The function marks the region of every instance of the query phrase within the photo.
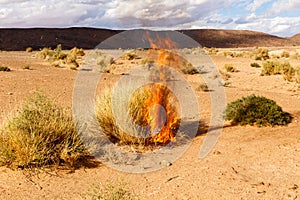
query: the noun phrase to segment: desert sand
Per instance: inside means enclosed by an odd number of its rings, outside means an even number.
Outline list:
[[[226,122],[221,135],[216,145],[210,154],[203,159],[199,159],[200,148],[206,136],[204,132],[194,138],[192,144],[184,154],[170,166],[154,172],[137,174],[121,172],[110,168],[101,163],[94,167],[77,169],[73,172],[68,170],[49,170],[36,172],[34,171],[14,170],[4,167],[0,167],[0,199],[85,199],[87,191],[96,186],[103,187],[104,185],[122,180],[126,182],[128,187],[143,199],[296,199],[300,198],[300,91],[297,84],[285,81],[281,75],[269,76],[260,76],[261,69],[250,67],[250,63],[255,62],[262,63],[249,58],[235,58],[212,54],[211,59],[221,71],[226,63],[232,64],[239,72],[230,73],[229,84],[225,89],[227,103],[244,96],[252,94],[261,95],[274,100],[287,112],[293,116],[293,120],[288,126],[276,127],[231,126]],[[0,64],[11,68],[12,72],[0,72],[0,122],[3,122],[5,117],[19,106],[23,100],[37,90],[43,90],[50,96],[55,98],[65,106],[72,107],[72,94],[77,71],[64,68],[55,68],[48,63],[35,57],[36,52],[8,52],[2,51],[0,55]],[[209,125],[210,117],[210,96],[213,91],[207,92],[195,90],[201,81],[201,74],[184,76],[194,88],[199,104],[200,112],[200,121]],[[300,50],[300,47],[277,47],[271,50],[281,50],[285,48],[290,51]],[[288,59],[292,65],[299,65],[299,60]],[[22,65],[29,65],[30,69],[23,69]],[[106,79],[116,75],[105,74]]]

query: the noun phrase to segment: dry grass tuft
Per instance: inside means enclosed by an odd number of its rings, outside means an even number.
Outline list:
[[[123,181],[119,181],[114,183],[109,183],[104,186],[97,185],[90,189],[86,194],[84,198],[84,199],[95,200],[138,200],[142,198],[129,189],[127,183],[126,183]]]
[[[52,66],[59,67],[67,67],[71,69],[76,69],[79,67],[80,63],[81,57],[85,55],[83,49],[79,49],[75,47],[72,49],[71,49],[69,53],[63,52],[61,44],[60,44],[53,50],[52,50],[49,48],[43,48],[41,51],[37,53],[37,57],[41,59],[47,60]]]
[[[12,168],[21,167],[19,168],[40,167],[55,164],[57,165],[64,164],[73,168],[79,160],[88,155],[77,133],[76,127],[73,122],[70,110],[65,109],[61,107],[54,101],[39,92],[33,94],[15,114],[7,118],[0,132],[0,163]]]
[[[178,116],[178,103],[169,90],[165,87],[159,87],[155,84],[146,87],[142,87],[133,92],[130,85],[125,86],[120,90],[113,92],[113,89],[105,89],[98,98],[96,112],[97,119],[102,130],[109,138],[112,142],[116,143],[132,145],[140,145],[145,146],[153,144],[149,127],[149,117],[151,114],[148,105],[153,98],[152,95],[156,92],[162,92],[165,97],[161,103],[164,108],[168,103],[168,110],[174,115]],[[178,130],[175,130],[179,125],[179,122],[174,122],[174,134]],[[112,92],[114,95],[114,100],[112,100]],[[118,106],[113,110],[112,106]]]

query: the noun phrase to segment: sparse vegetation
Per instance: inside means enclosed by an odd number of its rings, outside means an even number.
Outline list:
[[[28,53],[33,51],[32,47],[27,47],[26,49],[26,53],[27,51]]]
[[[37,167],[41,167],[54,164],[58,165],[63,164],[71,167],[75,167],[77,162],[82,158],[87,155],[87,153],[77,133],[76,127],[73,122],[70,110],[64,109],[55,102],[40,92],[37,92],[33,94],[15,114],[7,118],[0,132],[0,164],[14,168],[18,167],[22,168]]]
[[[29,70],[30,69],[30,65],[28,64],[26,64],[22,66],[22,69]]]
[[[111,69],[110,68],[111,65],[114,61],[113,57],[109,56],[104,54],[99,51],[96,51],[94,56],[96,57],[96,64],[99,69],[100,73],[101,72],[109,73]]]
[[[203,84],[200,84],[197,88],[198,91],[202,91],[207,92],[209,91],[209,89],[206,83],[201,83]]]
[[[228,104],[225,111],[225,119],[230,120],[232,124],[248,125],[254,125],[265,126],[269,125],[273,126],[278,125],[286,125],[291,122],[291,116],[287,113],[282,111],[281,107],[277,105],[275,101],[271,100],[261,96],[249,95],[251,96],[244,97]]]
[[[261,68],[261,67],[258,63],[254,62],[255,63],[251,63],[250,66],[256,68]]]
[[[184,74],[190,74],[191,75],[198,74],[201,72],[191,64],[189,62],[186,67],[181,70]]]
[[[226,64],[225,63],[224,68],[226,71],[227,72],[237,72],[237,69],[231,64]]]
[[[124,58],[126,60],[131,60],[138,59],[139,58],[135,51],[131,50],[133,51],[129,51],[125,53]]]
[[[37,57],[45,60],[49,61],[52,66],[59,67],[68,67],[71,69],[75,69],[79,67],[80,63],[79,60],[80,62],[81,57],[85,55],[83,49],[79,49],[75,47],[68,53],[63,52],[61,44],[58,44],[56,48],[53,50],[52,50],[49,48],[43,48],[39,53],[38,51]]]
[[[115,183],[108,183],[107,185],[103,186],[94,186],[89,190],[84,198],[86,199],[97,200],[137,200],[141,199],[141,198],[128,188],[127,184],[123,181],[119,181]]]
[[[274,75],[279,74],[283,75],[284,79],[288,81],[295,81],[296,77],[294,76],[296,75],[295,72],[296,72],[294,68],[291,66],[289,62],[285,62],[281,63],[277,61],[270,61],[263,63],[263,67],[262,70],[261,75]]]
[[[290,53],[288,51],[284,51],[281,53],[281,57],[284,58],[289,58],[290,57]]]
[[[203,48],[206,53],[210,55],[215,55],[220,51],[218,49],[213,47],[211,48],[203,47],[205,48]]]
[[[12,70],[8,67],[4,66],[0,66],[0,71],[8,72]]]
[[[255,60],[266,60],[270,58],[268,49],[262,48],[258,48],[254,54],[255,58]]]

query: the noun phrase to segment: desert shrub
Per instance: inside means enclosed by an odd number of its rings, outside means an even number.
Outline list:
[[[300,67],[297,67],[295,70],[295,81],[300,84]]]
[[[124,58],[126,60],[133,60],[139,58],[135,51],[129,51],[125,53]]]
[[[263,67],[262,70],[261,75],[274,75],[279,74],[283,75],[284,79],[288,81],[293,81],[294,79],[295,73],[295,69],[291,66],[289,62],[285,62],[281,63],[277,61],[269,61],[265,63],[263,63]]]
[[[285,80],[289,81],[293,81],[293,78],[295,74],[295,69],[291,66],[289,62],[283,62],[285,63],[281,63],[281,70],[280,68],[281,72],[280,73],[282,74]]]
[[[227,80],[232,76],[226,71],[220,70],[219,72],[222,78],[222,79]]]
[[[234,57],[234,53],[230,51],[223,51],[222,54],[223,56],[227,56]]]
[[[53,100],[52,100],[40,92],[36,92],[31,97],[27,99],[22,107],[13,115],[7,118],[0,132],[0,163],[13,168],[18,167],[24,168],[31,167],[41,167],[54,164],[64,164],[73,167],[77,161],[87,155],[84,147],[77,133],[77,131],[72,119],[72,115],[70,111],[61,107]]]
[[[30,65],[28,64],[26,64],[22,66],[22,70],[23,69],[29,70],[30,69]]]
[[[236,68],[231,64],[226,64],[225,63],[224,68],[226,71],[227,72],[237,72]]]
[[[83,49],[79,49],[75,47],[68,53],[63,52],[61,44],[58,44],[56,48],[53,50],[52,50],[49,48],[44,48],[39,52],[37,53],[37,57],[41,59],[47,60],[52,66],[57,67],[68,67],[71,69],[75,69],[79,67],[79,62],[78,60],[80,57],[85,55]]]
[[[261,67],[258,63],[254,62],[255,63],[251,63],[250,66],[253,67],[257,68],[261,68]]]
[[[0,71],[8,72],[12,70],[11,69],[7,67],[3,66],[0,66]]]
[[[215,55],[220,51],[218,49],[213,47],[211,48],[203,47],[205,48],[203,48],[206,53],[210,55]]]
[[[181,71],[185,74],[191,74],[189,75],[199,74],[200,72],[198,69],[191,64],[190,63],[186,65]]]
[[[209,89],[206,83],[203,83],[199,85],[196,90],[201,91],[208,92],[209,90]]]
[[[141,199],[140,197],[128,188],[127,184],[123,181],[120,181],[116,182],[111,182],[104,186],[99,186],[97,185],[90,189],[86,194],[84,198],[84,199],[101,200],[136,200]]]
[[[98,98],[96,109],[96,116],[103,133],[107,135],[111,141],[115,143],[135,145],[145,145],[157,143],[164,143],[172,140],[171,135],[175,133],[179,124],[178,105],[176,99],[172,96],[170,91],[166,88],[155,84],[140,88],[133,92],[130,84],[123,87],[117,92],[113,92],[115,102],[112,101],[112,94],[113,90],[109,89],[104,90]],[[150,127],[153,122],[157,119],[153,114],[150,107],[153,109],[153,101],[157,94],[163,96],[161,104],[173,117],[168,116],[167,118],[166,124],[173,124],[166,140],[162,142],[155,139],[159,134],[152,137]],[[114,107],[115,113],[113,113],[113,106],[119,106],[115,109]],[[122,116],[127,113],[130,118]],[[144,129],[140,127],[149,127],[149,128]],[[117,121],[115,116],[119,116]]]
[[[80,56],[84,56],[85,54],[84,50],[81,48],[80,49],[76,47],[75,47],[71,49],[69,54],[72,55]]]
[[[281,57],[285,58],[289,58],[290,57],[290,53],[288,51],[284,51],[281,53]]]
[[[255,55],[255,60],[266,60],[270,58],[269,56],[269,52],[268,49],[260,48],[256,50]]]
[[[300,56],[298,52],[296,52],[290,56],[291,59],[295,59],[296,60],[300,59]]]
[[[26,53],[27,51],[28,53],[33,51],[32,47],[27,47],[26,49]]]
[[[236,124],[247,125],[245,124],[264,126],[269,125],[273,126],[278,125],[286,125],[291,122],[291,116],[287,113],[282,111],[281,107],[277,105],[275,101],[271,100],[261,96],[249,95],[251,96],[244,97],[228,104],[225,111],[225,119],[230,120],[232,124]]]
[[[281,70],[281,63],[277,61],[268,61],[263,63],[261,75],[273,75],[280,74]]]

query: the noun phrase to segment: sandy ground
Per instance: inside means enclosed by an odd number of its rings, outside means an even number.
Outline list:
[[[199,159],[199,151],[206,135],[202,134],[196,137],[186,152],[170,166],[154,172],[137,174],[120,172],[101,164],[92,168],[81,168],[72,173],[62,170],[36,173],[19,170],[13,171],[5,167],[0,167],[0,199],[83,199],[88,191],[96,186],[102,186],[108,183],[124,180],[130,189],[144,199],[300,199],[300,93],[295,84],[287,82],[280,76],[260,76],[260,69],[249,67],[254,60],[247,58],[229,58],[221,56],[211,56],[214,62],[221,70],[226,63],[232,64],[240,71],[231,74],[229,87],[225,87],[227,102],[229,102],[246,95],[254,94],[261,95],[274,100],[286,111],[294,116],[292,123],[285,127],[273,127],[227,126],[222,129],[222,133],[215,147],[210,154],[203,159]],[[0,65],[8,66],[13,70],[9,72],[0,72],[0,121],[2,122],[7,114],[13,110],[28,96],[38,89],[43,90],[48,94],[58,99],[63,105],[71,107],[73,87],[77,72],[73,70],[52,67],[47,63],[34,57],[35,53],[17,52],[0,52]],[[201,115],[200,120],[206,123],[210,122],[210,92],[195,91],[199,104]],[[201,75],[186,75],[185,77],[195,89],[201,81]],[[29,64],[31,70],[26,70],[21,67],[25,64]],[[295,64],[300,61],[290,61]]]

